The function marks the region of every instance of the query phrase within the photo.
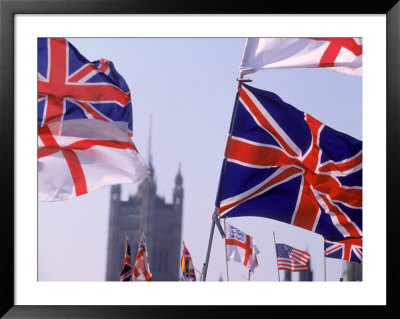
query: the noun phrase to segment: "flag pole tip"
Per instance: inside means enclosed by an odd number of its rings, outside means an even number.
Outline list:
[[[252,82],[252,79],[247,79],[239,77],[238,79],[237,77],[237,81],[242,82]]]

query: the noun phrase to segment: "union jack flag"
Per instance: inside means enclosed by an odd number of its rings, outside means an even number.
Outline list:
[[[296,271],[300,272],[304,271],[308,271],[307,263],[310,257],[310,254],[304,251],[297,249],[285,244],[278,243],[276,244],[277,262],[279,270],[285,270],[294,272]]]
[[[362,237],[362,142],[350,136],[332,129],[311,116],[298,110],[285,102],[275,94],[243,84],[236,98],[238,103],[233,125],[231,141],[225,153],[226,167],[220,182],[216,203],[219,218],[243,216],[256,216],[269,218],[297,226],[317,233],[330,240],[339,240],[349,237]]]
[[[122,270],[120,274],[119,281],[132,281],[132,262],[130,248],[129,241],[127,236],[125,236],[125,253]]]
[[[362,263],[362,238],[351,238],[335,242],[329,241],[325,239],[324,241],[325,251],[325,257],[333,258]]]
[[[125,81],[115,69],[112,62],[102,59],[91,62],[81,55],[77,49],[64,38],[38,38],[38,128],[48,123],[74,119],[96,119],[111,122],[123,121],[128,123],[128,129],[132,135],[132,108],[130,91]]]
[[[185,281],[196,281],[196,277],[194,268],[190,253],[184,243],[183,244],[183,249],[181,259],[181,268],[184,282]]]

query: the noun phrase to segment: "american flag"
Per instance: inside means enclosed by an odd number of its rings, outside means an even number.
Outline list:
[[[285,270],[289,271],[298,272],[308,271],[307,263],[310,257],[310,254],[304,251],[297,249],[285,244],[277,243],[276,246],[277,259],[278,269],[281,270]]]
[[[136,259],[134,268],[133,273],[134,278],[139,280],[152,281],[152,275],[150,272],[149,260],[148,256],[146,243],[145,238],[143,232],[141,232],[141,239],[140,239],[138,251]]]
[[[232,124],[233,128],[230,144],[225,153],[226,166],[224,174],[221,178],[216,203],[217,210],[220,218],[244,216],[256,216],[270,218],[315,232],[330,240],[339,240],[349,237],[362,237],[362,142],[350,136],[330,128],[311,116],[298,110],[285,102],[276,94],[243,84],[236,98],[238,104],[236,114]]]
[[[122,270],[120,274],[119,281],[132,281],[132,262],[130,248],[129,241],[127,236],[125,236],[125,255],[124,257]]]
[[[333,258],[362,263],[363,252],[362,243],[362,238],[351,238],[335,242],[324,239],[325,253],[325,257]]]
[[[191,256],[187,248],[183,242],[183,247],[181,259],[181,268],[184,282],[185,281],[196,281],[196,277],[194,268]]]

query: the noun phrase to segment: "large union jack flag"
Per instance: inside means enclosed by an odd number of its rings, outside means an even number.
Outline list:
[[[276,94],[251,87],[243,84],[237,96],[238,104],[233,124],[231,141],[225,155],[226,165],[224,173],[221,177],[216,204],[219,217],[256,216],[269,218],[297,226],[317,233],[330,240],[339,240],[349,237],[362,237],[362,142],[350,136],[332,129],[311,116],[298,110],[280,99]]]
[[[128,123],[128,129],[132,134],[132,108],[130,91],[125,81],[115,69],[112,62],[102,59],[91,62],[81,55],[75,47],[64,38],[38,38],[38,128],[48,123],[74,119],[96,119],[111,122],[123,121]]]
[[[333,258],[362,263],[363,250],[362,247],[362,238],[351,238],[335,242],[324,240],[325,254],[326,257]]]

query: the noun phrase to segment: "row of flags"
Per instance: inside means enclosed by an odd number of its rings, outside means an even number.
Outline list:
[[[152,275],[150,271],[150,267],[145,238],[143,233],[141,230],[141,235],[138,250],[136,257],[134,268],[132,270],[132,262],[130,248],[129,239],[127,235],[125,235],[125,253],[123,262],[123,266],[120,274],[119,281],[126,281],[139,280],[152,281]]]
[[[245,84],[241,80],[235,102],[235,115],[231,125],[215,204],[217,220],[242,216],[258,216],[276,220],[320,234],[325,239],[327,256],[337,258],[343,251],[341,259],[362,262],[362,142],[348,135],[331,128],[312,116],[297,109],[273,93]],[[128,86],[111,61],[101,59],[90,62],[69,42],[62,38],[38,38],[38,201],[66,200],[114,184],[139,182],[148,176],[149,169],[132,141],[132,112],[131,95]],[[279,68],[328,68],[349,75],[362,76],[362,38],[248,38],[239,70],[241,77],[261,70]],[[257,251],[250,238],[228,225],[227,248],[230,260],[240,260],[251,270],[257,266]],[[138,264],[137,277],[151,278],[150,270],[146,273],[148,264],[144,236],[134,265]],[[181,265],[187,279],[195,278],[188,250],[182,257]],[[126,272],[121,273],[122,278],[129,278],[129,255],[126,251]],[[246,249],[253,246],[251,253]],[[135,277],[135,267],[132,272]]]
[[[149,257],[148,257],[146,241],[144,235],[143,231],[141,229],[141,235],[137,254],[134,266],[132,270],[132,261],[129,240],[128,236],[125,233],[125,252],[124,256],[122,269],[120,274],[119,281],[152,281],[152,275],[150,271]],[[182,277],[183,281],[196,281],[195,271],[190,254],[183,241],[183,247],[181,259],[181,263]]]
[[[255,244],[253,237],[243,232],[237,228],[225,222],[225,228],[226,236],[225,240],[226,250],[226,260],[241,263],[253,273],[258,264],[257,255],[261,253]],[[145,238],[142,231],[135,263],[133,270],[132,267],[132,261],[128,236],[125,234],[125,252],[122,269],[120,274],[119,281],[126,281],[139,280],[152,281],[152,275],[150,271],[150,267]],[[311,256],[308,252],[304,251],[283,243],[275,243],[277,266],[278,270],[284,270],[294,272],[303,272],[309,270],[307,263]],[[349,239],[341,242],[332,242],[325,240],[325,257],[335,258],[362,263],[362,239]],[[190,253],[184,242],[180,263],[183,281],[195,281],[197,280],[193,263]]]

